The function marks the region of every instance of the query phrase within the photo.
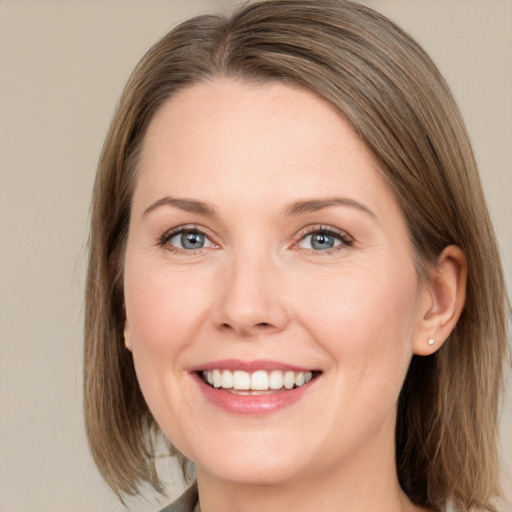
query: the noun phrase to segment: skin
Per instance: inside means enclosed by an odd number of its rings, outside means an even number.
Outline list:
[[[438,349],[455,324],[464,300],[464,257],[456,247],[447,248],[427,281],[418,279],[405,219],[393,194],[368,151],[344,120],[327,103],[308,92],[281,84],[251,85],[225,80],[191,86],[168,100],[153,119],[146,135],[133,201],[125,263],[126,345],[132,351],[140,386],[156,421],[180,451],[196,463],[202,511],[311,510],[356,512],[416,510],[399,488],[394,461],[394,431],[398,395],[413,353],[427,355]],[[189,369],[220,359],[271,360],[322,371],[298,402],[271,414],[251,416],[230,414],[207,401]],[[178,235],[161,241],[165,234],[180,227],[199,228],[207,234],[205,246],[197,250],[184,249]],[[333,250],[315,250],[310,234],[326,226],[341,233]],[[290,204],[335,197],[346,202],[290,214]],[[161,199],[168,197],[199,201],[215,212],[187,211],[191,203],[169,204]],[[426,342],[432,335],[437,340],[433,348]]]

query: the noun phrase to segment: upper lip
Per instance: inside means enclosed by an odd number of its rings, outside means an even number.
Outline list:
[[[276,370],[301,372],[314,371],[314,369],[282,362],[270,360],[263,360],[263,359],[247,361],[234,359],[223,359],[204,363],[193,367],[189,369],[190,373],[217,369],[234,371],[239,370],[245,371],[249,373],[259,370],[264,370],[269,371]]]

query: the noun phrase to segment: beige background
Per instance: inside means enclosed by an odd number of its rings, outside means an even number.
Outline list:
[[[87,451],[81,416],[81,367],[82,291],[84,280],[84,252],[89,200],[97,158],[116,100],[131,69],[149,45],[177,21],[204,9],[217,9],[234,2],[211,0],[0,0],[0,459],[0,512],[111,512],[124,510],[98,477]],[[502,250],[509,286],[512,280],[512,2],[508,0],[374,0],[369,3],[395,19],[425,46],[446,76],[462,108],[473,139]],[[503,418],[503,450],[508,468],[512,467],[512,410],[509,396]],[[159,507],[149,492],[145,498],[129,502],[132,511],[152,511]],[[506,479],[508,497],[512,499],[512,484]],[[171,496],[179,491],[179,483],[170,487]]]

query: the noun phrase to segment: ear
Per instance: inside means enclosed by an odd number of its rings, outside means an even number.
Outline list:
[[[465,255],[458,246],[450,245],[444,249],[438,259],[435,267],[431,271],[426,284],[426,300],[422,301],[422,317],[415,336],[413,350],[416,355],[430,355],[439,349],[451,333],[458,321],[463,309],[466,295],[467,263]]]
[[[132,351],[132,347],[131,342],[129,328],[128,320],[126,318],[125,320],[125,324],[123,334],[125,347],[130,351]]]

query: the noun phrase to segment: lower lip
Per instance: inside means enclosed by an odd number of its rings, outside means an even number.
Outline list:
[[[274,393],[258,395],[240,395],[221,388],[214,388],[206,384],[197,373],[192,374],[195,378],[203,394],[209,402],[228,413],[233,414],[251,416],[261,416],[271,414],[287,407],[300,400],[316,380],[316,378],[304,385],[290,390],[274,392]]]

